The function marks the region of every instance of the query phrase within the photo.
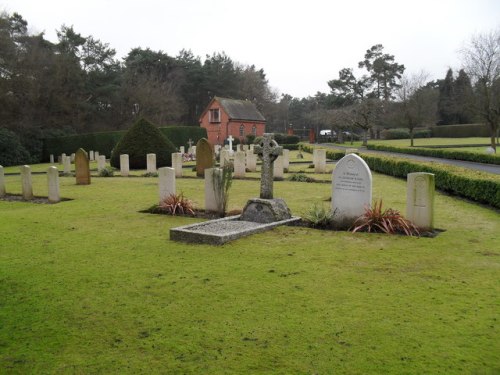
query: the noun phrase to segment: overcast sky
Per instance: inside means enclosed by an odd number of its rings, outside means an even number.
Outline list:
[[[194,54],[204,58],[206,54],[223,51],[235,61],[263,68],[272,87],[283,93],[298,97],[313,95],[318,91],[329,92],[327,81],[337,77],[339,70],[345,67],[355,68],[367,49],[376,44],[383,44],[385,52],[394,55],[397,62],[405,65],[407,73],[416,73],[424,69],[432,79],[443,78],[448,67],[460,68],[458,50],[471,35],[500,27],[500,0],[420,0],[416,1],[394,0],[312,0],[306,1],[284,0],[163,0],[88,0],[84,1],[66,0],[0,0],[0,9],[9,13],[18,12],[28,21],[30,32],[45,32],[47,40],[56,41],[56,30],[63,24],[74,27],[75,31],[85,36],[91,35],[117,50],[117,57],[122,58],[134,47],[150,48],[163,51],[174,57],[182,49],[191,49]]]

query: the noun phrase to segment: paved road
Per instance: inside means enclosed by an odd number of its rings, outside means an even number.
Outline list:
[[[445,164],[453,165],[469,169],[490,173],[500,175],[500,165],[496,165],[464,161],[423,156],[407,154],[387,152],[385,151],[368,150],[364,148],[359,148],[360,152],[371,154],[375,154],[405,158],[420,161],[430,161]],[[327,148],[340,150],[344,150],[347,148],[352,148],[352,146],[339,146],[328,144],[319,144]]]

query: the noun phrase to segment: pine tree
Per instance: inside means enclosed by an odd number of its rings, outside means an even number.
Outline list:
[[[461,68],[454,83],[454,87],[455,101],[456,109],[457,123],[462,124],[466,124],[474,122],[474,97],[473,90],[470,79],[466,72]]]
[[[456,108],[455,95],[455,91],[453,73],[452,69],[450,68],[447,73],[445,78],[440,86],[439,91],[438,111],[439,121],[440,124],[445,125],[453,124],[457,123],[457,112]]]

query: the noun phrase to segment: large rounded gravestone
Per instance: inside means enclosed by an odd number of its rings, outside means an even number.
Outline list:
[[[198,177],[204,177],[205,170],[214,167],[214,149],[210,142],[206,138],[201,138],[196,145],[196,173]]]

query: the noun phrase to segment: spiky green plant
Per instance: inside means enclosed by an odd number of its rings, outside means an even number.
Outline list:
[[[233,164],[230,162],[225,164],[222,168],[218,169],[214,169],[214,172],[212,176],[216,203],[219,210],[218,212],[221,217],[224,217],[226,212],[229,199],[229,191],[231,187],[233,179]]]

